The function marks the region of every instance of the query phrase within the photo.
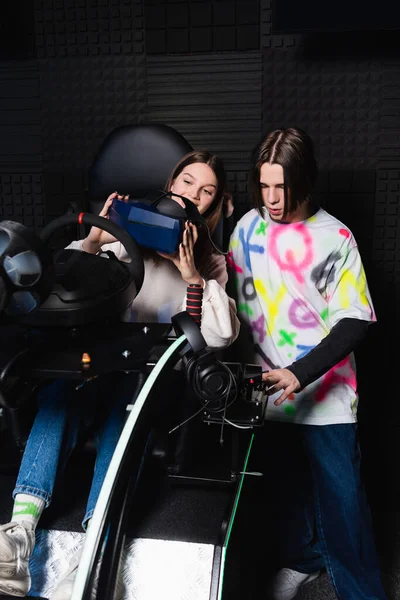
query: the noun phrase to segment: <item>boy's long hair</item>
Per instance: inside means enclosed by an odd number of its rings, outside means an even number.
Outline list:
[[[306,132],[298,128],[288,128],[284,129],[277,129],[269,133],[256,147],[253,151],[251,159],[250,180],[250,187],[255,208],[263,216],[264,204],[262,198],[260,182],[260,172],[263,163],[278,164],[282,166],[284,173],[284,195],[285,201],[284,216],[292,212],[303,203],[311,200],[311,192],[315,184],[318,173],[318,168],[312,140]]]

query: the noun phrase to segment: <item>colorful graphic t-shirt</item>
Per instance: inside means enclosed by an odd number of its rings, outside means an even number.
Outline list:
[[[263,219],[254,208],[239,221],[231,238],[228,261],[236,278],[237,288],[238,310],[241,320],[250,327],[252,334],[252,359],[262,365],[264,370],[286,367],[307,354],[326,337],[334,325],[343,318],[354,318],[372,322],[376,319],[356,241],[348,228],[335,218],[322,209],[306,221],[290,224],[272,222],[266,210]],[[352,353],[320,378],[278,406],[272,403],[281,393],[271,396],[267,404],[266,419],[320,425],[355,422],[358,402],[354,357]]]

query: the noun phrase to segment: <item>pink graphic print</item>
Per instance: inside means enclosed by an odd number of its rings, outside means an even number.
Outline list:
[[[270,255],[277,263],[281,270],[292,272],[300,284],[304,282],[303,271],[311,265],[313,259],[312,238],[307,228],[301,223],[296,224],[283,227],[275,227],[270,229],[269,246],[268,250]],[[287,249],[283,258],[281,257],[278,250],[278,238],[285,234],[292,236],[296,233],[302,237],[304,246],[303,257],[299,259],[296,258],[292,249]]]
[[[357,385],[356,377],[350,362],[350,357],[348,356],[333,367],[324,375],[321,383],[315,395],[316,402],[322,402],[331,388],[335,385],[340,384],[348,384],[356,393]],[[345,373],[337,371],[345,369],[347,369]]]
[[[232,268],[235,272],[239,273],[243,273],[243,269],[236,264],[233,257],[233,253],[234,252],[230,251],[227,256],[226,259],[228,266]]]

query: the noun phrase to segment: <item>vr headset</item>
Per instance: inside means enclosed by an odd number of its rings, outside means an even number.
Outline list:
[[[222,254],[226,254],[216,246],[212,239],[207,223],[194,204],[186,198],[170,192],[164,192],[154,200],[126,201],[114,199],[109,210],[109,218],[118,225],[127,231],[135,240],[141,246],[172,255],[177,251],[182,240],[186,221],[190,221],[198,226],[206,228],[210,240],[215,249]],[[185,208],[172,198],[179,198],[183,201]]]

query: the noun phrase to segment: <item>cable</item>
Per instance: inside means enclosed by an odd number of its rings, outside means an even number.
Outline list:
[[[169,431],[168,434],[171,434],[179,428],[184,425],[199,414],[199,413],[203,411],[203,407],[201,407],[201,408],[188,418]]]
[[[245,429],[243,430],[251,429],[254,427],[252,426],[244,426],[236,424],[229,420],[225,418],[224,417],[224,421],[230,425],[239,429]]]
[[[207,231],[209,239],[209,240],[216,251],[220,254],[226,256],[229,254],[229,249],[228,251],[224,251],[217,246],[214,242],[212,238],[211,233],[208,227],[207,226]]]
[[[231,386],[231,382],[230,380],[229,384],[225,400],[225,404],[222,418],[219,443],[222,447],[224,442],[223,435],[224,427],[226,414],[227,408],[227,404],[229,396],[229,394]]]

